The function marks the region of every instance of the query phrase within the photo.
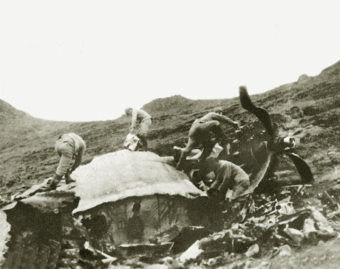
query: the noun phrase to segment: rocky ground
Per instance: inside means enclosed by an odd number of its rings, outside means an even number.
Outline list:
[[[301,76],[296,82],[284,85],[260,95],[252,96],[254,103],[268,110],[272,118],[279,127],[281,135],[289,134],[294,136],[297,140],[296,152],[310,165],[316,181],[309,190],[308,195],[302,199],[304,207],[310,205],[314,206],[326,216],[334,231],[338,231],[337,214],[330,218],[327,214],[336,211],[338,182],[340,178],[340,124],[340,61],[323,71],[316,77]],[[2,201],[9,200],[13,194],[22,191],[52,175],[57,165],[58,159],[53,148],[55,140],[60,134],[70,131],[78,133],[86,140],[88,147],[84,162],[90,161],[94,156],[119,149],[128,131],[129,119],[123,116],[115,120],[110,121],[77,123],[65,122],[55,122],[36,119],[0,100],[0,193]],[[150,135],[150,150],[162,155],[172,155],[172,146],[184,144],[189,127],[194,119],[202,115],[214,107],[222,105],[225,114],[245,125],[255,124],[256,118],[241,108],[238,98],[221,100],[190,100],[177,95],[167,98],[155,100],[143,107],[153,116],[153,124]],[[340,246],[339,240],[335,239],[328,241],[320,239],[316,242],[303,242],[299,245],[283,244],[289,246],[284,251],[290,254],[272,256],[274,252],[281,253],[274,247],[263,252],[261,245],[259,253],[250,258],[241,253],[232,258],[227,250],[219,260],[215,257],[203,259],[188,264],[187,267],[198,268],[260,268],[338,268],[339,260],[336,254]],[[282,156],[280,160],[277,174],[284,179],[297,177],[297,173],[289,160]],[[163,261],[162,266],[169,266]],[[250,95],[253,89],[248,89]],[[226,129],[227,133],[233,131]]]

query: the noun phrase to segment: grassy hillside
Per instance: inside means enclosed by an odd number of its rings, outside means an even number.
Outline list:
[[[78,133],[86,140],[88,147],[84,162],[91,160],[94,156],[119,149],[128,131],[130,118],[123,116],[113,121],[105,121],[78,123],[46,121],[34,118],[23,112],[17,110],[8,104],[0,100],[0,192],[2,196],[7,197],[13,192],[25,189],[53,174],[58,162],[58,157],[54,151],[54,142],[60,134],[71,131]],[[339,138],[340,130],[339,124],[340,114],[340,61],[324,70],[316,77],[301,76],[298,81],[278,87],[263,94],[253,96],[254,103],[268,109],[275,122],[279,124],[281,133],[288,134],[294,133],[299,142],[297,151],[311,166],[317,181],[332,179],[340,177],[340,142]],[[178,95],[167,98],[157,99],[145,105],[144,109],[152,115],[153,123],[150,135],[150,149],[162,155],[170,155],[173,144],[183,144],[186,140],[187,133],[193,120],[216,106],[223,106],[225,114],[246,124],[257,120],[240,107],[238,98],[218,100],[191,100]],[[253,89],[247,89],[251,95]],[[289,164],[283,161],[283,166]]]

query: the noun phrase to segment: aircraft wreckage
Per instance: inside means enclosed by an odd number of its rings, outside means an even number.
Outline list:
[[[171,164],[171,158],[165,158],[150,152],[134,152],[122,150],[96,157],[88,164],[79,167],[71,176],[77,181],[70,185],[59,186],[55,191],[39,192],[44,183],[34,186],[22,194],[15,197],[14,202],[2,208],[0,226],[4,228],[0,236],[6,244],[0,245],[0,254],[2,258],[1,268],[61,268],[67,264],[76,264],[81,251],[86,243],[101,252],[103,256],[117,249],[128,255],[132,251],[139,251],[139,247],[153,251],[170,251],[183,228],[190,226],[200,226],[215,231],[224,227],[219,210],[204,192],[191,183],[188,175],[175,169]],[[289,156],[295,165],[303,184],[313,182],[313,176],[309,167],[294,151],[294,139],[280,136],[265,109],[254,106],[245,88],[240,87],[240,99],[242,107],[257,117],[264,127],[265,132],[250,135],[244,127],[236,134],[236,138],[225,158],[242,166],[246,172],[250,174],[251,186],[243,195],[251,194],[267,182],[273,174],[277,160],[282,154]]]

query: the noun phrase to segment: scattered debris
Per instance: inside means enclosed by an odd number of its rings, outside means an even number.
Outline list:
[[[257,244],[253,244],[255,245],[250,246],[246,253],[244,254],[248,257],[252,257],[258,254],[260,250],[259,245]]]
[[[187,263],[188,262],[196,259],[203,253],[203,249],[201,247],[200,241],[198,240],[192,245],[180,256],[179,261],[183,263]]]
[[[171,250],[174,254],[180,253],[184,251],[196,241],[202,238],[207,236],[213,232],[202,226],[187,226],[189,227],[184,227],[178,234],[178,235],[171,240],[174,244]]]
[[[296,243],[296,245],[300,245],[302,241],[304,238],[304,234],[300,231],[296,229],[292,228],[286,227],[283,231],[288,237]]]
[[[277,255],[282,257],[287,256],[291,256],[292,254],[292,250],[290,246],[288,245],[284,245],[279,247],[274,251],[274,252],[272,256],[273,257]]]
[[[215,256],[223,255],[223,253],[243,253],[247,257],[253,257],[259,255],[260,251],[266,253],[274,248],[275,252],[271,255],[290,256],[292,252],[292,247],[297,247],[310,242],[314,244],[319,240],[327,240],[336,237],[338,234],[323,214],[315,207],[310,205],[294,206],[294,202],[298,197],[300,192],[296,192],[296,188],[292,188],[272,195],[254,194],[243,201],[244,205],[232,206],[227,206],[224,214],[226,219],[243,219],[242,222],[233,222],[221,232],[214,233],[197,241],[191,246],[180,256],[179,260],[184,263],[196,263],[204,260],[206,264],[208,259]],[[232,218],[233,215],[239,215],[244,214],[240,208],[248,208],[245,218]]]

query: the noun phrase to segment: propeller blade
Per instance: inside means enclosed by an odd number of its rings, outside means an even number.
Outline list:
[[[275,134],[273,126],[270,117],[268,113],[265,109],[257,107],[253,104],[247,91],[246,87],[241,86],[239,89],[240,99],[241,104],[243,108],[254,114],[262,123],[268,135],[272,136]]]
[[[314,178],[310,168],[308,164],[298,155],[294,153],[286,153],[284,154],[288,155],[293,162],[297,169],[297,170],[301,177],[303,181],[303,183],[309,183],[314,181]]]
[[[265,177],[267,173],[269,168],[274,154],[272,151],[268,151],[268,153],[266,159],[262,164],[260,168],[250,177],[250,185],[248,189],[242,194],[242,196],[247,195],[253,193],[256,188],[258,187],[261,182]]]

